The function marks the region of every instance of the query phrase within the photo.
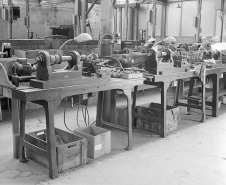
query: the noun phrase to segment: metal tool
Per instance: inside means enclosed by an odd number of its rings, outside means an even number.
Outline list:
[[[11,57],[11,51],[10,53],[11,49],[11,44],[9,43],[2,43],[2,49],[0,53],[0,58],[7,58]]]
[[[63,56],[59,54],[54,55],[50,55],[50,54],[46,52],[42,52],[38,55],[36,64],[37,63],[38,64],[36,74],[38,79],[34,79],[30,80],[30,86],[43,89],[61,87],[73,85],[75,85],[87,83],[87,84],[102,81],[110,80],[110,77],[105,79],[100,79],[96,77],[85,77],[87,78],[82,77],[82,61],[80,61],[80,55],[79,53],[75,51],[71,51],[67,56]],[[62,64],[60,63],[65,62],[65,61],[69,63],[62,69],[55,70],[53,69],[53,65]]]
[[[174,66],[174,62],[172,52],[170,49],[167,48],[162,51],[157,52],[153,49],[149,49],[147,53],[147,57],[145,61],[145,70],[152,74],[157,75],[155,74],[160,75],[165,74],[178,72],[187,71],[189,70],[189,66],[187,65],[186,65],[182,67],[176,67]]]
[[[28,82],[32,79],[34,79],[37,77],[32,73],[36,71],[36,67],[28,62],[26,58],[18,58],[14,63],[12,66],[12,73],[13,75],[11,79],[12,80],[12,84],[16,86],[17,87],[19,86],[20,82]]]

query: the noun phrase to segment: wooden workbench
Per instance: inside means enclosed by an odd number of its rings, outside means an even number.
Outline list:
[[[180,84],[180,80],[190,78],[198,78],[198,75],[194,72],[196,71],[187,71],[189,72],[169,73],[171,74],[159,75],[154,75],[149,77],[151,78],[144,80],[144,84],[158,86],[161,90],[161,111],[162,115],[160,119],[161,129],[160,133],[161,132],[160,136],[162,137],[166,137],[167,136],[166,127],[166,117],[167,95],[167,91],[172,81],[179,80]],[[205,77],[201,77],[201,81],[204,81],[204,86],[205,87],[205,79],[206,76],[210,77],[213,81],[213,88],[212,101],[210,105],[212,106],[212,116],[216,117],[218,114],[218,107],[219,85],[219,80],[223,69],[222,67],[219,67],[215,68],[210,68],[206,69],[206,73]],[[136,93],[134,93],[133,100],[132,111],[133,109],[133,120],[134,122],[134,118],[139,117],[139,114],[135,111],[136,101]],[[202,121],[205,121],[205,102],[204,100],[202,103],[202,108],[203,114]],[[190,106],[187,104],[181,104],[177,102],[175,102],[177,107],[178,106]],[[205,101],[205,89],[206,88],[203,88],[202,95],[202,97]],[[177,97],[178,99],[179,88],[177,88],[175,98],[175,101]],[[134,92],[138,91],[137,90],[135,86]]]
[[[25,141],[24,142],[25,128],[25,106],[27,102],[32,102],[43,106],[45,110],[46,118],[47,137],[48,149],[45,153],[47,155],[49,162],[49,177],[54,178],[58,177],[58,170],[57,172],[56,156],[55,135],[54,128],[54,111],[60,103],[63,98],[68,97],[75,95],[83,94],[93,92],[98,92],[97,112],[96,117],[96,126],[106,125],[125,131],[128,135],[128,144],[127,149],[130,150],[132,149],[132,121],[131,98],[131,91],[133,87],[143,84],[144,78],[140,78],[138,79],[112,79],[109,81],[90,84],[86,84],[63,87],[50,89],[41,89],[29,87],[20,87],[16,89],[12,89],[12,98],[13,102],[20,101],[20,111],[13,109],[13,113],[12,113],[15,118],[19,117],[19,119],[13,119],[13,132],[14,156],[19,156],[21,162],[26,161],[25,156],[24,147],[29,147],[38,152],[43,152],[38,148],[33,146]],[[111,90],[118,90],[118,89],[123,91],[123,92],[127,98],[128,118],[128,126],[126,127],[119,126],[115,124],[108,123],[102,120],[103,104],[103,95],[104,91]]]

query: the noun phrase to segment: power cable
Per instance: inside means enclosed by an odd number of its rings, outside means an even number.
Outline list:
[[[65,98],[65,102],[64,115],[64,124],[67,129],[71,132],[74,132],[68,128],[66,122],[66,115],[67,103],[67,99],[69,98]]]

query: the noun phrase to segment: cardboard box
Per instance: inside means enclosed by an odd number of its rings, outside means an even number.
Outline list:
[[[141,115],[140,117],[138,116],[136,120],[137,120],[136,124],[137,128],[138,128],[154,132],[158,134],[161,134],[161,130],[163,129],[160,123],[161,115],[162,117],[161,109],[161,105],[157,103],[152,103],[150,104],[146,104],[139,106],[136,107],[136,109],[137,113]],[[177,129],[179,118],[179,108],[177,107],[167,106],[166,111],[166,133],[169,133]]]
[[[85,138],[88,140],[88,153],[87,151],[88,157],[95,159],[103,155],[110,153],[111,149],[111,131],[110,131],[106,129],[90,125],[91,126],[83,127],[79,128],[75,130],[74,131],[75,134]]]
[[[56,142],[56,151],[58,172],[62,172],[66,170],[77,166],[86,164],[87,162],[87,141],[86,139],[74,134],[66,132],[62,130],[55,128]],[[33,132],[26,134],[25,135],[25,141],[29,142],[30,143],[43,150],[47,151],[48,145],[46,141],[46,130],[42,130],[34,132]],[[26,156],[30,159],[47,168],[49,167],[49,162],[47,157],[47,153],[46,155],[42,152],[38,152],[26,147]]]

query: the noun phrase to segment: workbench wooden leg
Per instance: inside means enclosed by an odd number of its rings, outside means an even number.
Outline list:
[[[212,75],[213,87],[213,92],[212,107],[212,115],[213,117],[217,117],[218,115],[218,111],[219,107],[218,109],[219,94],[219,85],[220,75],[222,74],[214,74]]]
[[[165,82],[161,82],[160,84],[161,90],[161,119],[160,117],[161,121],[161,132],[160,136],[164,138],[167,136],[166,129],[166,111],[167,101],[166,103],[167,96],[167,92],[169,85],[169,83],[167,82],[163,83]]]
[[[18,159],[19,157],[20,138],[20,129],[19,112],[19,101],[16,99],[12,99],[12,127],[13,143],[13,154],[15,159]]]
[[[110,110],[111,114],[110,115],[110,123],[116,124],[116,90],[111,90],[111,95]]]
[[[132,103],[131,105],[132,101],[131,98],[132,98],[131,94],[131,90],[123,90],[124,93],[127,98],[127,109],[128,123],[127,127],[128,141],[128,147],[127,145],[126,150],[131,150],[132,148],[132,107],[131,109]]]
[[[58,177],[58,172],[56,156],[56,151],[55,134],[54,119],[54,115],[55,107],[54,102],[46,102],[46,104],[44,104],[44,107],[46,116],[46,120],[47,136],[48,149],[47,154],[48,159],[49,163],[49,177],[53,179]]]
[[[20,162],[26,162],[27,160],[25,156],[25,147],[23,145],[25,133],[25,108],[26,102],[22,101],[20,101],[20,112],[19,110],[20,114],[20,141],[19,154],[19,158]]]
[[[135,108],[136,110],[136,101],[137,95],[136,97],[137,93],[138,86],[135,86],[134,89],[133,95],[132,110],[132,125],[135,129],[136,127],[136,119],[135,115],[136,111]]]
[[[98,92],[97,107],[96,116],[96,126],[100,126],[98,127],[102,126],[101,122],[102,120],[103,106],[103,91],[99,91],[101,92]]]

